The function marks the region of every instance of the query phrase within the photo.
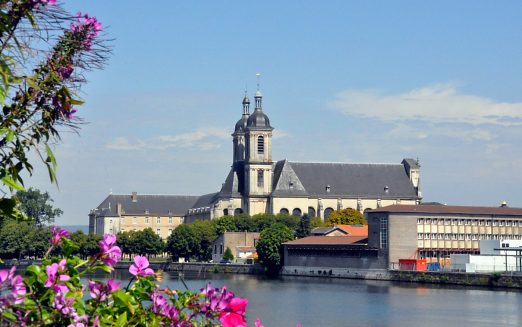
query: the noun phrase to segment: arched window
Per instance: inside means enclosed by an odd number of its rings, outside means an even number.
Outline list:
[[[258,154],[263,154],[264,152],[264,138],[263,136],[259,136],[257,140],[257,144]]]
[[[242,214],[243,212],[244,211],[240,208],[236,208],[234,211],[234,215],[236,216]]]
[[[302,214],[302,211],[298,208],[294,208],[292,212],[293,217],[294,216],[298,216],[299,218]]]
[[[329,216],[333,210],[333,209],[329,207],[325,209],[324,212],[324,220],[327,220]]]
[[[264,174],[263,170],[258,170],[257,173],[257,183],[258,187],[263,187],[264,185]]]
[[[308,216],[311,218],[316,217],[316,211],[314,207],[308,207]]]
[[[284,214],[287,215],[289,214],[289,210],[285,208],[283,208],[280,210],[280,214]]]
[[[229,214],[229,213],[228,209],[224,209],[223,212],[223,213],[225,216]]]

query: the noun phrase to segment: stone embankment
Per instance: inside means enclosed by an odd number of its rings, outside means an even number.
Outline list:
[[[155,270],[160,269],[164,271],[183,272],[210,273],[223,273],[246,274],[263,274],[263,269],[260,265],[234,264],[197,263],[193,263],[187,262],[188,263],[168,262],[151,262],[150,267]],[[127,262],[123,261],[116,264],[115,268],[120,269],[128,269],[132,262]]]
[[[473,273],[451,272],[432,272],[385,270],[377,269],[373,270],[319,267],[291,267],[285,266],[282,271],[282,275],[291,276],[303,276],[312,277],[335,278],[381,280],[405,282],[469,286],[511,288],[517,288],[522,289],[522,274],[504,273]]]

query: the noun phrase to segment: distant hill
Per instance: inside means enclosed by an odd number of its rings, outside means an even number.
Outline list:
[[[81,230],[83,233],[88,234],[89,230],[89,226],[87,225],[65,225],[60,227],[67,230],[72,233],[76,231]]]

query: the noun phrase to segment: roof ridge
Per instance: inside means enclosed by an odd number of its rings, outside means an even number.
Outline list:
[[[170,196],[189,197],[199,197],[202,195],[188,195],[170,194],[155,194],[141,193],[137,193],[137,196]],[[109,196],[113,195],[120,196],[132,196],[132,192],[131,194],[119,194],[111,193],[113,194],[109,194]]]
[[[312,161],[308,162],[302,161],[291,161],[287,160],[287,162],[291,164],[294,163],[316,164],[336,164],[355,165],[390,165],[403,166],[402,164],[398,163],[362,163],[342,162],[319,162],[321,161],[316,162]]]

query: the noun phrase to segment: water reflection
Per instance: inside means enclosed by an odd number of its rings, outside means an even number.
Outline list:
[[[250,302],[248,306],[248,320],[251,325],[256,318],[261,318],[265,326],[294,326],[299,322],[303,327],[314,326],[413,326],[444,327],[469,325],[474,326],[520,326],[522,322],[522,314],[518,312],[522,305],[522,293],[515,291],[461,288],[378,281],[327,279],[304,277],[288,277],[273,279],[249,275],[188,273],[183,276],[187,287],[192,290],[199,290],[209,281],[218,288],[225,285],[239,296],[248,298]],[[165,272],[161,286],[182,290],[184,286],[176,272]],[[130,277],[127,271],[118,270],[111,276],[126,282]],[[102,273],[99,277],[108,277]]]

